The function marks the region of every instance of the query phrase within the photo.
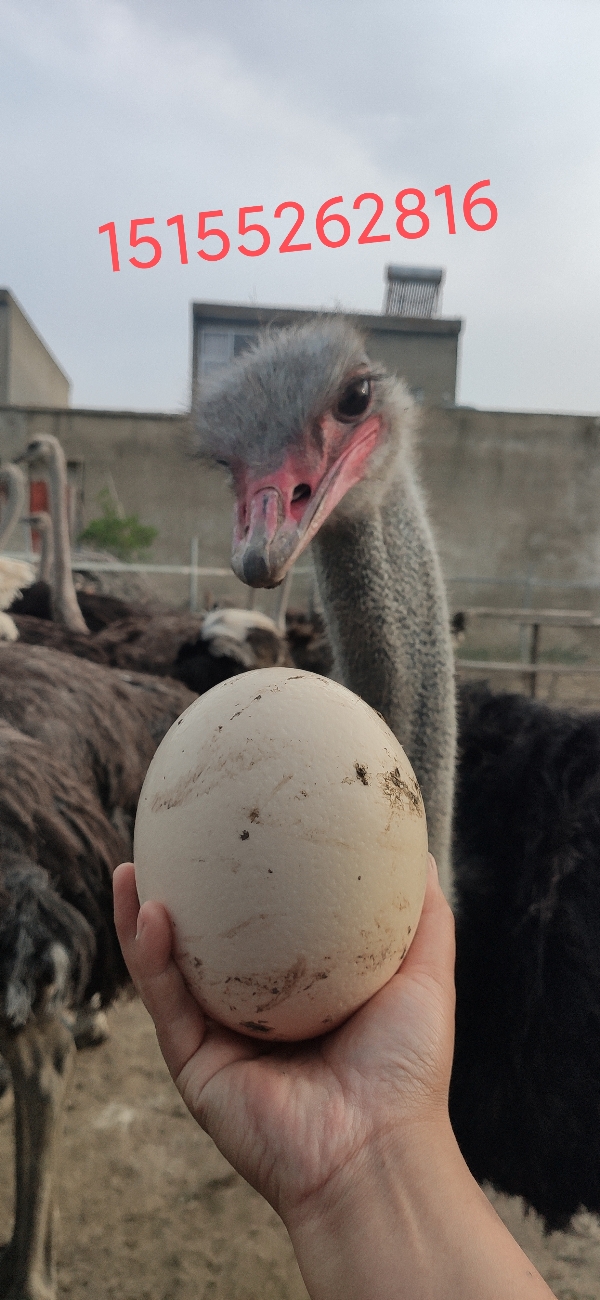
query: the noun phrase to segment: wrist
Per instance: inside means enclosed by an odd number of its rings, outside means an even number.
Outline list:
[[[425,1283],[425,1260],[434,1261],[439,1245],[439,1218],[443,1218],[448,1198],[458,1192],[458,1183],[480,1194],[462,1159],[447,1116],[412,1124],[408,1131],[381,1133],[358,1151],[352,1162],[336,1173],[321,1190],[284,1217],[309,1293],[316,1300],[354,1300],[367,1295],[372,1300],[397,1300],[403,1276],[422,1270]],[[434,1296],[438,1293],[424,1286],[423,1294]]]
[[[284,1218],[311,1300],[446,1300],[497,1300],[501,1296],[519,1295],[522,1300],[546,1300],[552,1294],[504,1226],[465,1165],[447,1117],[413,1125],[409,1133],[383,1135],[359,1153],[351,1166],[339,1171],[319,1194]]]

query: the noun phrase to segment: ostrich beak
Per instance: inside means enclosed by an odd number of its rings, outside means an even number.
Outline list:
[[[44,449],[37,440],[34,440],[19,454],[13,458],[13,463],[18,464],[26,464],[30,465],[36,461],[44,459]]]
[[[322,422],[319,450],[307,437],[302,445],[293,448],[278,469],[255,475],[245,466],[234,467],[236,499],[232,554],[232,567],[237,577],[252,587],[274,587],[278,585],[348,490],[363,478],[366,462],[379,440],[383,419],[377,414],[358,425],[340,450],[340,439],[348,432],[328,416]]]

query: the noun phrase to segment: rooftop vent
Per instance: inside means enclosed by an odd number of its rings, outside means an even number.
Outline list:
[[[442,268],[430,268],[388,265],[386,269],[387,288],[383,311],[387,315],[397,315],[413,317],[430,318],[436,314],[440,299],[444,272]]]

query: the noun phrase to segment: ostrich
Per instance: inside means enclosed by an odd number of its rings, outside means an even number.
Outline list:
[[[245,669],[286,663],[286,644],[273,621],[257,611],[221,611],[219,618],[196,616],[184,612],[131,607],[120,599],[75,591],[72,576],[66,500],[67,475],[64,453],[58,438],[44,433],[32,441],[19,459],[44,465],[49,483],[51,529],[44,520],[47,547],[50,532],[55,540],[50,586],[38,581],[10,607],[21,642],[49,646],[104,665],[169,676],[185,683],[192,690],[200,694],[228,676]]]
[[[326,629],[335,657],[335,675],[382,714],[407,751],[423,790],[432,846],[447,895],[454,898],[457,923],[457,1032],[450,1111],[460,1145],[475,1175],[539,1211],[549,1229],[565,1225],[580,1207],[600,1213],[600,1167],[597,1158],[600,1103],[600,716],[580,720],[519,697],[494,697],[479,689],[461,690],[458,781],[453,873],[450,866],[450,827],[455,759],[455,721],[451,642],[444,590],[412,458],[413,408],[405,389],[371,364],[359,335],[341,318],[323,319],[265,337],[255,348],[201,388],[195,415],[197,451],[229,467],[236,499],[232,566],[249,585],[275,586],[311,539]]]
[[[4,645],[0,665],[0,1050],[12,1076],[15,1105],[16,1201],[13,1237],[0,1256],[0,1296],[47,1300],[55,1294],[52,1243],[53,1200],[52,1177],[63,1103],[82,1016],[88,1023],[91,998],[106,1006],[127,978],[113,926],[111,878],[116,863],[131,854],[132,828],[139,792],[149,761],[166,730],[195,697],[180,683],[100,666],[49,648],[24,644]],[[72,585],[66,526],[50,530],[50,520],[35,518],[55,544],[53,611],[66,627],[48,626],[84,645],[93,639],[82,626]],[[20,469],[6,466],[11,508],[4,512],[4,540],[22,510],[23,486]],[[63,497],[64,479],[59,478],[50,496],[55,511]],[[18,566],[20,583],[32,577],[30,566]],[[0,560],[0,584],[6,567],[15,563]]]
[[[20,589],[29,585],[34,577],[30,565],[0,556],[0,641],[15,641],[18,637],[18,631],[13,619],[5,612],[20,594]],[[25,486],[23,473],[17,465],[8,463],[0,468],[0,482],[5,500],[0,527],[0,548],[5,547],[21,516],[25,495]]]
[[[198,449],[231,468],[237,503],[232,559],[234,573],[252,586],[277,586],[312,538],[317,580],[339,678],[381,713],[405,748],[419,780],[426,808],[431,845],[447,895],[451,893],[450,844],[455,742],[453,659],[447,608],[441,570],[412,463],[413,406],[407,390],[372,366],[356,333],[339,319],[276,333],[206,388],[196,415]]]
[[[54,1159],[59,1139],[61,1114],[74,1052],[74,1039],[68,1019],[96,998],[106,1006],[127,979],[112,923],[111,871],[131,850],[131,833],[138,796],[148,763],[166,730],[195,697],[180,683],[101,667],[46,648],[16,644],[4,646],[0,663],[0,1050],[11,1071],[15,1103],[16,1204],[13,1238],[0,1256],[0,1295],[30,1300],[51,1300],[55,1292],[52,1244]]]
[[[49,747],[0,721],[0,757],[3,775],[0,784],[0,1049],[10,1069],[14,1089],[16,1178],[15,1223],[12,1239],[0,1254],[0,1296],[40,1300],[54,1296],[52,1178],[59,1135],[61,1114],[76,1047],[63,1013],[97,992],[106,1003],[127,980],[109,921],[111,873],[123,850],[123,842],[92,794]]]
[[[50,435],[41,435],[31,442],[23,455],[17,458],[18,461],[41,462],[47,469],[50,515],[52,520],[51,603],[53,618],[63,626],[72,631],[87,634],[88,629],[78,604],[72,578],[70,563],[71,558],[68,519],[66,510],[67,490],[67,474],[64,454],[57,439]]]

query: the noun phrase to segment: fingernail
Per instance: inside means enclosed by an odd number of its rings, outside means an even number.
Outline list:
[[[145,927],[145,918],[142,913],[142,909],[138,914],[137,923],[136,936],[136,940],[140,938],[143,931]]]

